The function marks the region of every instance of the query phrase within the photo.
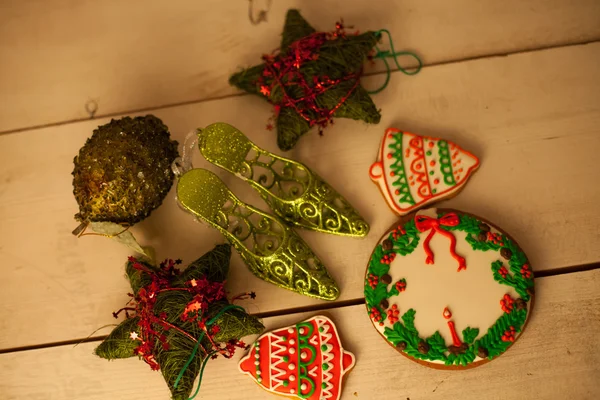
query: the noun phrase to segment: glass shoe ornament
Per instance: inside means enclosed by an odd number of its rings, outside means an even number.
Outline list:
[[[369,231],[369,225],[349,203],[338,192],[304,164],[270,153],[251,142],[241,131],[226,123],[214,123],[203,129],[198,129],[199,146],[201,154],[210,162],[232,173],[252,186],[266,202],[275,214],[289,224],[316,231],[338,235],[358,237],[365,237]]]
[[[276,217],[270,215],[239,200],[214,173],[203,169],[191,169],[180,176],[177,187],[178,200],[185,209],[221,232],[231,243],[238,252],[253,274],[261,279],[278,286],[311,297],[327,300],[335,300],[339,295],[339,289],[319,259],[302,239],[289,227]]]

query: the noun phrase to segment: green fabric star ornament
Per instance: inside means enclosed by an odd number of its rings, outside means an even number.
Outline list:
[[[173,267],[179,263],[169,259],[158,267],[130,258],[126,266],[126,272],[131,284],[133,298],[123,310],[127,313],[127,318],[113,330],[110,334],[94,351],[97,356],[110,360],[138,356],[149,364],[153,370],[161,370],[174,400],[188,400],[196,379],[200,374],[200,381],[204,366],[211,357],[222,355],[229,358],[237,348],[246,346],[240,339],[244,336],[261,333],[264,327],[256,317],[248,315],[241,307],[231,305],[225,296],[223,285],[228,274],[231,249],[229,245],[219,245],[191,264],[182,273]]]
[[[322,129],[332,122],[332,118],[348,118],[375,124],[380,121],[381,115],[367,92],[360,84],[360,79],[363,63],[378,41],[380,35],[371,31],[356,35],[345,33],[342,23],[336,23],[336,31],[330,33],[318,32],[301,16],[298,10],[290,9],[287,14],[279,54],[263,56],[264,63],[244,70],[230,77],[229,83],[249,93],[263,97],[275,106],[278,147],[286,152],[295,146],[300,137],[316,125]]]

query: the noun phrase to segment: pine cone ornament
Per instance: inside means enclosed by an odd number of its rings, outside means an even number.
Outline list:
[[[96,129],[74,159],[73,182],[73,192],[79,206],[79,211],[74,218],[82,223],[97,222],[109,222],[130,226],[144,219],[161,204],[171,187],[174,177],[170,164],[178,157],[177,142],[170,139],[168,128],[156,116],[149,115],[135,118],[125,117],[111,122]]]

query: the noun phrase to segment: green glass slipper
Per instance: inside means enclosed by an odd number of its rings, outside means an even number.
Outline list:
[[[304,241],[289,227],[282,223],[279,219],[240,201],[214,173],[203,169],[192,169],[182,175],[179,179],[177,187],[178,200],[185,209],[217,229],[228,239],[248,266],[252,273],[261,279],[286,289],[311,297],[327,300],[335,300],[339,295],[339,289],[321,262]]]
[[[200,153],[210,162],[234,174],[247,182],[256,189],[272,210],[277,215],[289,224],[326,233],[348,236],[363,237],[368,234],[369,226],[353,207],[334,189],[305,165],[270,153],[258,147],[236,128],[226,123],[216,123],[198,131]]]

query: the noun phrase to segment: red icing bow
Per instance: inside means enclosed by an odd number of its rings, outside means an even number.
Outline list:
[[[430,231],[424,242],[424,249],[427,255],[426,262],[428,264],[434,264],[434,255],[429,244],[432,238],[435,234],[437,232],[449,238],[451,242],[450,245],[450,252],[453,258],[457,260],[459,264],[458,271],[466,269],[466,263],[464,257],[459,256],[456,252],[456,238],[452,233],[440,227],[441,226],[457,226],[460,222],[459,217],[454,213],[449,213],[438,219],[433,218],[423,215],[415,215],[415,227],[421,232]]]

